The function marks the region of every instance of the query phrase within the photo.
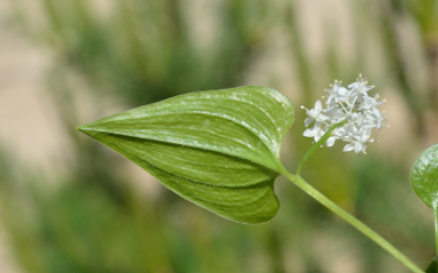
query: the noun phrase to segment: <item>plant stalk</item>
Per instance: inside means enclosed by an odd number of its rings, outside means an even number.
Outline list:
[[[433,207],[435,222],[435,233],[436,249],[436,255],[438,258],[438,207],[436,203],[436,202],[433,203]]]
[[[286,177],[294,184],[304,191],[313,198],[337,215],[361,232],[366,236],[372,240],[384,249],[390,254],[402,263],[413,272],[418,273],[424,273],[424,271],[422,270],[390,243],[378,234],[356,218],[344,210],[313,187],[309,184],[301,177],[298,175],[293,175],[283,168],[282,174]]]

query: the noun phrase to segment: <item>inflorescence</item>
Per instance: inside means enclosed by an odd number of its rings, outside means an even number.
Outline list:
[[[329,130],[331,126],[343,122],[347,123],[333,130],[330,136],[325,143],[329,147],[333,146],[336,140],[341,140],[348,143],[342,151],[355,151],[357,154],[365,151],[367,142],[375,142],[371,135],[372,128],[390,127],[382,123],[388,121],[385,118],[386,114],[376,108],[385,101],[378,101],[379,95],[377,94],[373,97],[368,96],[368,92],[375,86],[367,86],[368,82],[360,74],[355,83],[352,83],[346,88],[342,86],[340,81],[335,80],[330,89],[325,89],[330,95],[322,97],[326,99],[326,108],[323,109],[321,101],[317,100],[314,108],[309,110],[303,106],[301,108],[307,110],[308,117],[305,121],[305,126],[307,127],[314,122],[314,127],[305,130],[303,135],[307,137],[313,137],[316,142]]]

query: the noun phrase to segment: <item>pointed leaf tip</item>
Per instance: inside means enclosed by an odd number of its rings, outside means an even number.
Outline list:
[[[86,131],[86,129],[85,125],[83,125],[76,127],[76,130],[78,130],[82,132]]]
[[[76,127],[76,129],[85,134],[92,137],[93,128],[92,128],[88,125],[91,123],[87,124],[86,124]]]
[[[223,90],[192,93],[175,97],[153,104],[143,106],[78,127],[79,130],[117,151],[153,175],[166,187],[190,201],[228,219],[238,222],[255,224],[268,221],[276,215],[280,206],[274,192],[273,183],[282,168],[279,157],[280,145],[285,133],[292,124],[294,119],[293,109],[288,99],[277,91],[262,87],[251,86]]]

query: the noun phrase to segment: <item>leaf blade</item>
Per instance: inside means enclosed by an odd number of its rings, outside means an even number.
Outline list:
[[[431,208],[434,209],[436,208],[438,200],[438,143],[428,148],[422,152],[416,160],[412,168],[411,173],[411,184],[415,192],[424,203]]]
[[[293,109],[289,101],[277,91],[261,87],[243,87],[239,88],[194,93],[176,97],[154,104],[144,106],[79,127],[80,130],[117,151],[156,177],[163,185],[185,198],[221,216],[234,221],[246,223],[261,223],[271,219],[278,213],[279,205],[273,189],[273,184],[282,166],[279,159],[280,144],[285,133],[292,124],[294,118]]]

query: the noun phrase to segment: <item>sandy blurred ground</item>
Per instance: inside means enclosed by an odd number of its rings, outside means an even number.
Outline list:
[[[38,168],[48,169],[53,160],[60,156],[65,144],[61,127],[56,117],[56,113],[52,103],[45,91],[44,81],[51,58],[50,52],[45,51],[26,40],[10,26],[11,10],[7,1],[0,1],[0,142],[17,155],[18,159],[27,165],[32,165]]]
[[[47,168],[49,163],[60,144],[60,128],[53,124],[53,108],[44,94],[42,80],[48,64],[48,53],[36,48],[10,29],[10,24],[11,13],[8,1],[0,1],[0,143],[13,152],[18,154],[19,159],[30,165],[36,162]],[[17,273],[22,272],[16,264],[8,247],[8,238],[0,224],[0,273]]]

